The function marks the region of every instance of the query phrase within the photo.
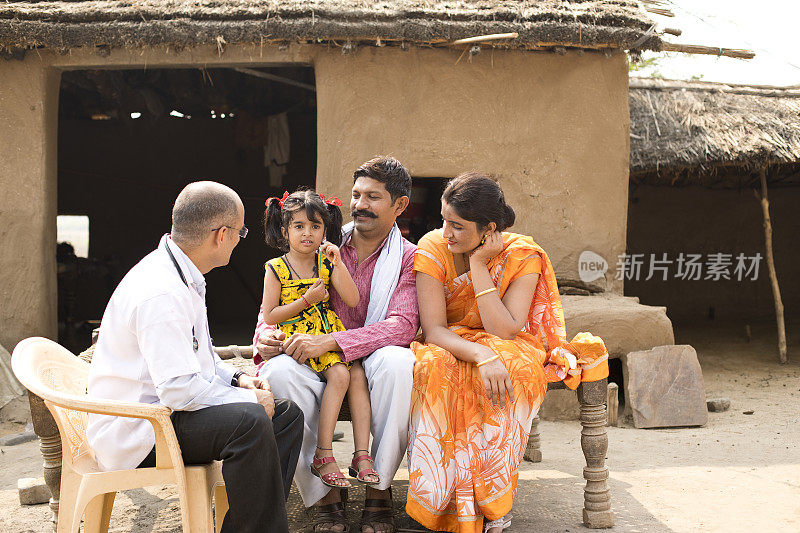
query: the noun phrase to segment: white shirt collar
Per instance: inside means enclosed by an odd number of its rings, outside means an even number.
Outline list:
[[[196,289],[202,287],[204,288],[206,283],[203,275],[192,261],[171,238],[167,233],[162,239],[162,241],[166,242],[176,259],[188,282],[194,285]]]

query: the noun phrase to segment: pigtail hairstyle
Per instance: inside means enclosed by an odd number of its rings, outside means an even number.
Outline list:
[[[340,207],[331,203],[326,203],[328,212],[328,219],[326,222],[326,240],[337,246],[340,246],[342,241],[342,227],[343,219]]]
[[[281,201],[277,198],[269,198],[265,214],[264,231],[266,243],[271,247],[285,252],[288,251],[288,243],[283,234],[283,229],[284,225],[283,221]]]
[[[285,252],[289,251],[289,243],[284,236],[284,229],[288,229],[294,214],[299,211],[304,210],[308,218],[313,221],[322,223],[325,228],[327,240],[338,246],[341,242],[342,215],[338,206],[326,203],[323,197],[311,189],[299,189],[290,195],[285,193],[283,198],[270,198],[267,203],[264,226],[266,243],[270,246]]]

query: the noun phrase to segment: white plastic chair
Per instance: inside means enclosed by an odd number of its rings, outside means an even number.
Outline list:
[[[228,506],[220,462],[197,466],[184,466],[179,445],[170,418],[171,411],[168,407],[129,402],[90,399],[86,393],[89,365],[58,344],[45,338],[35,337],[21,341],[12,352],[12,368],[19,381],[34,394],[42,398],[57,423],[62,443],[62,469],[57,533],[77,533],[83,516],[85,533],[107,532],[116,491],[166,484],[177,484],[183,532],[196,533],[219,532]],[[156,467],[103,472],[99,469],[86,440],[88,413],[147,419],[155,430]],[[211,505],[212,496],[216,505],[216,529]]]

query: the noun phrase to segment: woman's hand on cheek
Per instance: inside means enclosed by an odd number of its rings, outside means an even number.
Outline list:
[[[503,241],[501,232],[497,231],[487,234],[484,243],[476,248],[470,255],[470,261],[475,261],[482,265],[487,263],[501,252],[503,248]]]

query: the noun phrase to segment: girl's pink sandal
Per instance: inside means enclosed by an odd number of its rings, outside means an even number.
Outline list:
[[[380,483],[380,476],[374,469],[368,468],[358,471],[358,463],[364,460],[367,460],[374,464],[373,458],[367,453],[357,456],[355,454],[360,451],[366,452],[367,450],[356,450],[351,465],[349,468],[349,475],[362,483],[369,485],[376,485]],[[369,475],[373,475],[378,479],[375,481],[366,481],[364,478]]]
[[[335,463],[335,459],[331,454],[330,456],[320,457],[315,457],[310,467],[313,474],[319,478],[324,485],[334,488],[351,488],[352,486],[342,473],[340,471],[323,474],[319,472],[318,468],[325,464],[333,462]],[[336,481],[341,479],[345,481],[346,484],[337,484]]]

